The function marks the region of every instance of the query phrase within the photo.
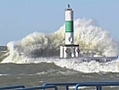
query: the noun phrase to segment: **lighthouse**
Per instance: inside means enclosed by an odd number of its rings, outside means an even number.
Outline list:
[[[74,32],[73,27],[73,10],[71,9],[69,4],[68,3],[68,7],[65,11],[65,45],[69,45],[74,44],[74,39],[73,30]]]
[[[68,58],[79,57],[80,49],[79,50],[79,45],[75,45],[74,42],[74,29],[73,16],[73,12],[72,7],[71,9],[69,3],[68,6],[65,10],[65,42],[64,46],[60,46],[60,58]]]

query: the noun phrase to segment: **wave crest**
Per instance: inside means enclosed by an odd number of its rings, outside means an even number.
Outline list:
[[[19,41],[12,41],[7,44],[8,49],[10,54],[4,61],[13,62],[25,62],[25,59],[28,58],[33,58],[51,56],[55,56],[59,55],[59,46],[64,44],[65,39],[64,41],[65,30],[64,25],[60,27],[59,30],[51,34],[46,35],[46,34],[41,33],[37,32],[30,34],[21,40]],[[75,44],[79,44],[81,49],[81,53],[83,54],[88,53],[95,53],[96,55],[109,56],[115,56],[119,55],[119,48],[117,44],[107,31],[102,29],[102,28],[96,25],[94,20],[90,19],[89,20],[83,19],[78,19],[74,21],[74,30]]]

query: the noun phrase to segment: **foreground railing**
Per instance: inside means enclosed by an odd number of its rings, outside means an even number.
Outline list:
[[[70,86],[74,86],[74,88],[75,90],[79,90],[80,88],[78,87],[88,86],[89,87],[93,87],[91,86],[96,87],[96,90],[102,90],[102,87],[107,86],[118,86],[119,88],[119,82],[78,82],[76,83],[46,83],[41,86],[31,87],[26,87],[23,85],[12,86],[0,87],[0,90],[38,90],[42,89],[46,90],[44,89],[60,90],[59,88],[63,88],[65,90],[69,90],[70,88]]]
[[[25,88],[25,86],[23,85],[14,85],[16,86],[12,86],[0,87],[0,90],[3,90],[12,89],[10,90],[20,88]]]
[[[82,83],[78,83],[75,87],[75,90],[79,90],[78,87],[85,86],[95,86],[96,88],[96,90],[102,90],[102,86],[119,86],[119,82],[86,82]]]
[[[45,89],[43,90],[47,89],[50,89],[51,88],[55,90],[59,90],[58,89],[56,86],[52,85],[48,86],[43,86],[31,87],[27,88],[17,89],[15,90],[34,90]]]
[[[79,90],[79,87],[86,86],[90,86],[88,87],[95,86],[96,88],[96,90],[102,90],[102,86],[119,86],[119,82],[80,82],[76,83],[47,83],[42,86],[46,86],[51,85],[60,86],[64,86],[65,88],[65,90],[69,90],[70,85],[71,86],[75,86],[75,90]]]

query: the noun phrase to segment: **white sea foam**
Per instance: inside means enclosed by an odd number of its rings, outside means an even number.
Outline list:
[[[55,62],[55,64],[61,67],[64,67],[78,71],[87,73],[91,73],[96,72],[96,73],[103,72],[119,72],[119,59],[117,60],[112,61],[108,62],[103,63],[105,62],[101,63],[96,61],[84,62],[79,62],[81,61],[74,59],[73,61],[72,59],[70,60],[64,59],[66,60],[60,60]]]
[[[94,72],[98,73],[102,72],[100,73],[113,72],[119,73],[119,59],[110,61],[108,62],[100,62],[93,60],[89,62],[83,62],[78,59],[66,59],[52,58],[38,58],[30,60],[31,62],[28,63],[42,63],[40,62],[54,63],[58,66],[65,68],[71,69],[82,72],[87,73],[94,73]]]
[[[66,68],[74,70],[85,73],[105,73],[110,72],[119,73],[119,59],[110,61],[108,62],[99,62],[94,60],[89,62],[83,62],[77,59],[66,59],[52,58],[34,58],[34,59],[32,58],[30,59],[28,59],[30,60],[26,62],[29,63],[39,63],[44,62],[49,63],[53,63],[58,66],[64,68]]]

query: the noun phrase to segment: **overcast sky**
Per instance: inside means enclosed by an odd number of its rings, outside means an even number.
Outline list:
[[[0,0],[0,45],[6,45],[9,41],[13,41],[20,40],[26,36],[27,35],[36,31],[38,32],[49,33],[53,32],[59,29],[64,23],[64,11],[67,6],[69,3],[74,11],[74,17],[75,19],[80,18],[95,19],[98,23],[99,26],[108,31],[109,31],[112,36],[115,40],[119,41],[119,0]]]

